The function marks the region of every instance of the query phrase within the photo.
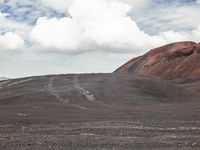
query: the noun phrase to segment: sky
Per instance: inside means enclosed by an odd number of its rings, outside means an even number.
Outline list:
[[[112,72],[127,61],[135,57],[143,54],[153,48],[161,46],[169,43],[181,41],[191,41],[200,42],[200,0],[0,0],[0,76],[5,76],[11,78],[51,74],[84,73],[103,73]]]

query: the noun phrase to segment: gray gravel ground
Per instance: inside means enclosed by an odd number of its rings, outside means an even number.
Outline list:
[[[192,93],[185,90],[165,81],[152,77],[138,76],[101,74],[97,75],[93,74],[91,75],[71,75],[49,76],[12,80],[0,82],[0,149],[5,150],[41,150],[71,150],[130,150],[134,149],[171,150],[200,150],[200,103],[198,94]]]

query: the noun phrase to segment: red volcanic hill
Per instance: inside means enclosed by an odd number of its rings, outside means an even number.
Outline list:
[[[142,56],[133,59],[128,62],[115,71],[117,73],[124,73],[126,72],[135,74],[150,75],[157,76],[164,79],[170,79],[170,80],[178,78],[198,77],[200,74],[200,44],[195,43],[195,42],[188,41],[186,42],[179,42],[170,44],[157,48],[151,50],[147,53]]]

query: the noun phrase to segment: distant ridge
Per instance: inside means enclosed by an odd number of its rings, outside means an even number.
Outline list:
[[[0,81],[7,80],[9,80],[9,78],[5,77],[0,77]]]

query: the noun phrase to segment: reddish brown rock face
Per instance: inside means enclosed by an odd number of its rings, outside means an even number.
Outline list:
[[[157,76],[164,79],[174,79],[178,78],[195,77],[200,76],[200,44],[198,44],[194,42],[177,42],[179,43],[174,43],[170,44],[154,49],[150,50],[149,52],[142,56],[133,59],[115,71],[117,73],[123,73],[127,72],[137,74],[150,75]]]

